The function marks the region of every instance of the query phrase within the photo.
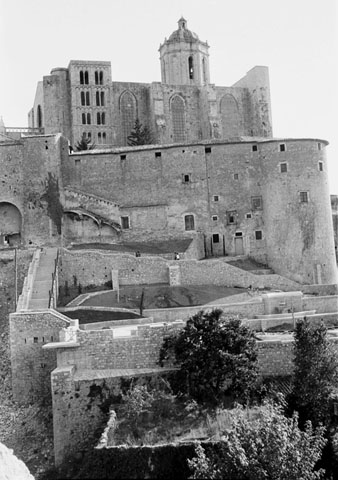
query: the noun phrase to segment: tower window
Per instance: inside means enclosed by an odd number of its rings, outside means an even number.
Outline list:
[[[205,153],[211,153],[211,147],[205,147]]]
[[[190,183],[191,179],[190,174],[183,174],[182,177],[182,182],[185,183]]]
[[[251,219],[252,218],[252,214],[251,213],[247,213],[246,215],[246,219]]]
[[[319,171],[323,171],[323,162],[320,161],[318,164]]]
[[[303,203],[308,203],[309,198],[308,193],[307,191],[302,191],[299,193],[300,197],[300,202]]]
[[[258,150],[258,146],[256,145],[252,145],[252,150],[253,152],[257,152]]]
[[[157,158],[161,157],[161,152],[155,152],[155,158]]]
[[[257,240],[261,240],[262,238],[262,231],[255,231],[255,239]]]
[[[85,92],[82,91],[81,94],[81,105],[84,106],[85,104]]]
[[[287,171],[287,163],[281,163],[280,166],[280,172],[282,173],[286,173]]]
[[[88,125],[91,124],[91,117],[90,113],[87,113],[87,123]]]
[[[217,221],[218,220],[218,216],[217,215],[213,215],[212,218],[213,221]]]
[[[80,71],[79,74],[80,80],[80,84],[84,84],[84,75],[83,71]]]
[[[104,92],[100,92],[101,104],[101,106],[104,106],[105,102],[104,96]]]
[[[95,76],[95,85],[98,85],[99,83],[98,71],[95,71],[94,78]]]
[[[323,144],[319,143],[316,145],[318,146],[318,150],[321,150],[322,149],[322,145]]]
[[[284,144],[280,144],[279,147],[279,151],[281,152],[285,152],[286,150],[286,145]]]
[[[129,217],[130,216],[122,216],[121,219],[121,223],[122,229],[124,229],[125,230],[130,228]]]
[[[193,61],[193,57],[191,56],[190,55],[188,59],[189,71],[189,79],[193,79],[194,77],[194,72]]]
[[[86,124],[86,114],[84,113],[82,113],[82,124]]]
[[[104,131],[102,135],[103,143],[106,143],[106,134]]]
[[[251,197],[251,202],[253,211],[254,210],[261,210],[262,208],[262,197],[260,196],[254,196],[256,197]]]
[[[86,105],[89,106],[90,104],[90,96],[89,92],[86,92]]]
[[[213,198],[214,201],[217,202],[219,201],[219,196],[218,195],[214,195]]]
[[[189,214],[191,215],[187,215],[184,217],[185,225],[185,229],[186,231],[190,231],[195,229],[194,222],[194,215]]]
[[[237,173],[234,174],[234,179],[237,180],[239,179],[239,174]]]
[[[213,233],[212,238],[213,243],[219,243],[219,234],[214,234]]]
[[[34,337],[33,340],[34,343],[38,343],[38,337]]]
[[[103,71],[100,71],[99,74],[99,84],[102,85],[103,85]]]
[[[126,160],[126,155],[125,154],[121,154],[120,157],[121,160]]]
[[[235,232],[235,237],[242,237],[243,235],[243,233],[241,232]]]
[[[88,85],[89,83],[89,76],[88,71],[85,71],[84,74],[84,84]]]

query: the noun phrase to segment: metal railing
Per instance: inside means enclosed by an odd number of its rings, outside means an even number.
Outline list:
[[[57,280],[57,273],[59,258],[59,249],[57,249],[57,254],[54,263],[54,269],[52,273],[52,286],[50,290],[49,291],[49,297],[48,308],[52,308],[53,304],[53,300],[57,301],[57,284],[56,286]]]

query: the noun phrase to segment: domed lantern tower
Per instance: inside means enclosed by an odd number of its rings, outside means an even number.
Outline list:
[[[164,43],[159,47],[161,66],[161,73],[162,83],[166,84],[181,85],[194,85],[199,86],[209,84],[210,80],[209,69],[209,55],[208,51],[209,47],[208,43],[200,41],[197,35],[187,28],[187,22],[182,16],[178,22],[179,28],[170,35],[169,39],[165,39]]]

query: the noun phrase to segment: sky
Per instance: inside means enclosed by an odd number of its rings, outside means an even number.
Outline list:
[[[95,60],[112,61],[112,81],[152,82],[160,80],[159,46],[177,27],[177,22],[183,14],[188,23],[188,28],[209,44],[211,82],[219,86],[231,86],[255,65],[269,66],[274,138],[318,138],[330,141],[327,153],[331,194],[338,194],[338,143],[336,113],[338,109],[338,17],[336,0],[173,0],[90,0],[0,0],[0,59],[2,70],[0,77],[0,113],[7,127],[24,127],[28,125],[27,114],[33,104],[37,83],[55,67],[67,67],[70,60]]]

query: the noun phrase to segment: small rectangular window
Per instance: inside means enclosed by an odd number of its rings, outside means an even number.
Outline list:
[[[129,217],[127,216],[122,216],[121,219],[121,223],[122,229],[124,229],[125,230],[130,228],[129,219]]]
[[[237,215],[237,211],[231,211],[227,212],[227,223],[230,224],[235,224],[236,222]]]
[[[320,143],[316,144],[318,145],[318,150],[321,150],[322,148],[322,144]]]
[[[161,152],[155,152],[155,158],[157,158],[161,157]]]
[[[239,176],[239,174],[237,173],[234,174],[234,179],[237,180],[238,180]]]
[[[194,215],[189,214],[184,217],[185,225],[185,229],[186,231],[190,231],[195,229],[194,219]]]
[[[286,150],[286,145],[284,144],[280,144],[279,147],[279,151],[281,152],[285,152]]]
[[[126,160],[126,155],[124,154],[122,155],[120,155],[120,159],[122,160]]]
[[[254,196],[256,197],[251,197],[251,202],[253,211],[254,210],[258,210],[262,209],[262,197],[260,196]]]
[[[256,145],[252,145],[252,150],[253,152],[257,152],[258,150],[258,146]]]
[[[247,219],[251,219],[252,218],[252,214],[251,213],[247,213],[246,216]]]
[[[214,201],[217,202],[219,201],[219,196],[218,195],[214,195],[213,198]]]
[[[319,171],[323,171],[323,162],[320,161],[318,164]]]
[[[261,240],[262,238],[262,231],[255,231],[255,236],[256,240]]]
[[[190,174],[183,174],[182,177],[182,182],[185,183],[189,183],[190,181]]]
[[[213,221],[217,221],[218,220],[218,216],[217,215],[213,215],[212,218]]]
[[[213,243],[219,243],[219,234],[213,234],[212,237]]]
[[[33,340],[34,343],[38,343],[38,337],[34,337]]]
[[[308,203],[308,192],[306,191],[302,191],[304,192],[300,192],[300,202],[303,203]]]
[[[280,166],[280,172],[283,173],[287,172],[287,163],[281,163]]]
[[[205,147],[205,153],[211,153],[211,147]]]
[[[243,233],[241,232],[235,232],[235,236],[238,237],[242,237],[243,235]]]

